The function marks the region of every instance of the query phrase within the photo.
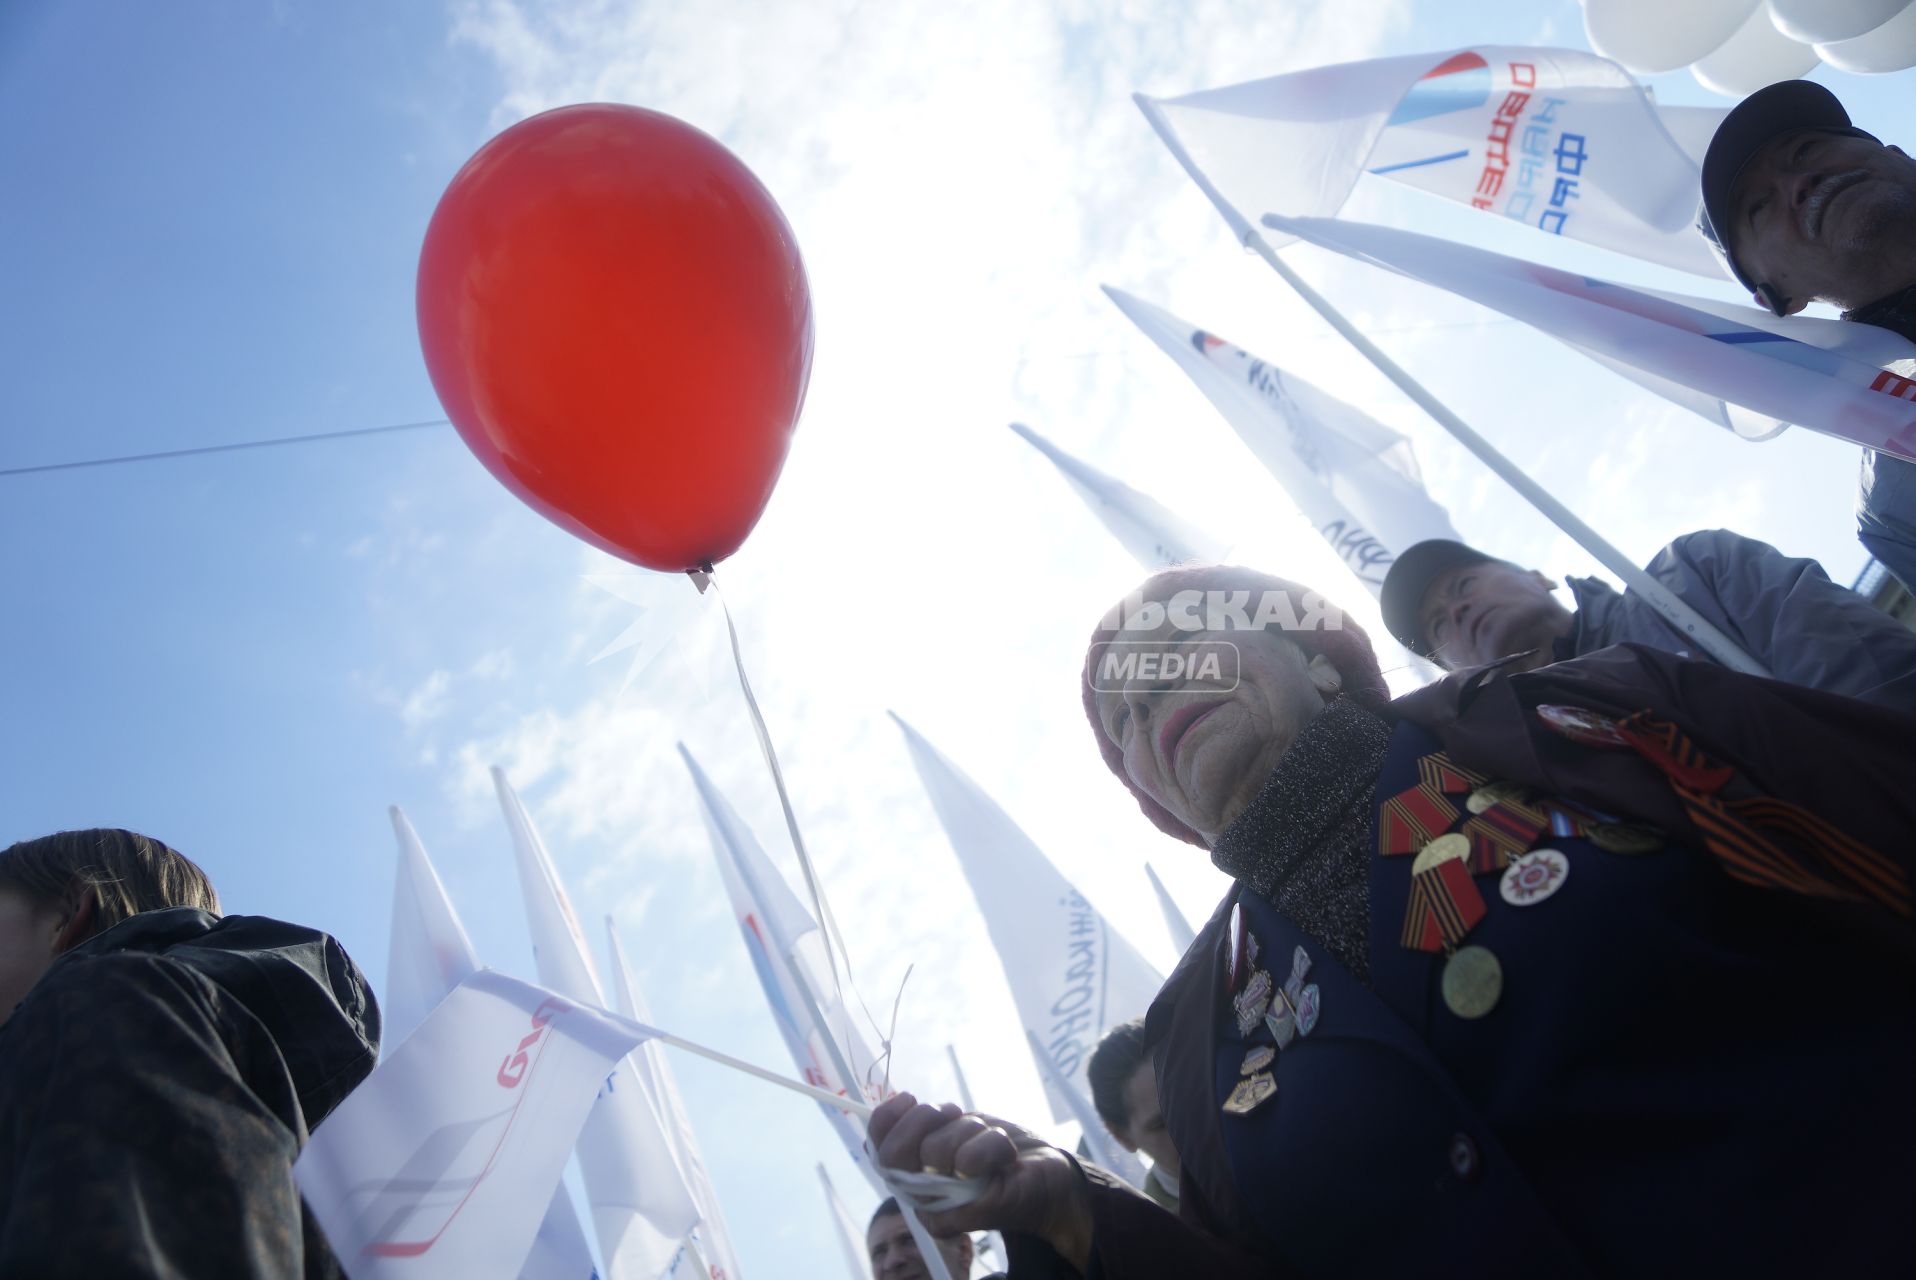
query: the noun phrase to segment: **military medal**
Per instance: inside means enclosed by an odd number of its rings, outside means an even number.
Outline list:
[[[1449,828],[1459,815],[1458,807],[1436,788],[1421,783],[1403,791],[1385,801],[1379,812],[1378,825],[1379,850],[1385,857],[1415,853]]]
[[[1301,943],[1294,948],[1292,970],[1285,984],[1285,991],[1294,995],[1297,987],[1309,973],[1313,964]]]
[[[1482,1017],[1495,1007],[1501,996],[1503,981],[1501,965],[1494,953],[1482,946],[1473,945],[1460,948],[1451,955],[1442,974],[1441,987],[1444,1001],[1452,1013],[1461,1018],[1474,1019]]]
[[[1590,827],[1587,832],[1588,838],[1600,848],[1615,854],[1633,856],[1656,852],[1664,846],[1664,840],[1660,832],[1648,825],[1628,822],[1603,822]]]
[[[1277,1050],[1270,1046],[1259,1046],[1248,1051],[1240,1067],[1240,1075],[1249,1076],[1270,1066],[1276,1057]]]
[[[1487,908],[1463,861],[1449,857],[1414,875],[1404,928],[1399,940],[1407,947],[1431,952],[1455,947],[1486,913]]]
[[[1547,728],[1568,739],[1590,746],[1628,748],[1630,744],[1619,728],[1617,721],[1584,708],[1562,705],[1539,705],[1536,709],[1537,715]]]
[[[1271,1073],[1260,1071],[1240,1081],[1224,1103],[1222,1109],[1227,1113],[1237,1115],[1248,1114],[1277,1093],[1277,1083]]]
[[[1470,841],[1460,833],[1450,833],[1438,837],[1426,845],[1418,854],[1412,865],[1413,876],[1445,860],[1468,858],[1471,850]]]
[[[1248,1037],[1263,1018],[1270,1004],[1274,988],[1272,978],[1267,970],[1257,969],[1252,972],[1243,990],[1233,997],[1240,1037]]]
[[[1469,844],[1470,868],[1474,875],[1503,870],[1514,857],[1529,849],[1550,822],[1544,810],[1529,803],[1516,795],[1505,795],[1464,823],[1459,833]]]
[[[1320,1011],[1319,987],[1314,983],[1304,986],[1295,1004],[1297,1034],[1301,1037],[1308,1036],[1317,1024]]]
[[[1484,782],[1484,775],[1461,767],[1440,751],[1418,759],[1419,781],[1426,786],[1441,792],[1459,792],[1471,790]]]
[[[1540,848],[1513,860],[1501,879],[1499,892],[1505,901],[1515,906],[1529,906],[1555,895],[1566,881],[1570,868],[1569,859],[1559,851],[1549,848]]]
[[[1494,781],[1487,783],[1473,791],[1466,801],[1466,808],[1472,815],[1481,814],[1503,801],[1511,799],[1522,800],[1526,794],[1526,790],[1518,784],[1506,781]]]
[[[1296,1017],[1292,1005],[1280,991],[1272,1001],[1264,1018],[1264,1023],[1279,1050],[1288,1048],[1295,1038],[1297,1031]]]

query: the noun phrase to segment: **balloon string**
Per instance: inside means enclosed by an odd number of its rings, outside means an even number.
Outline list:
[[[849,985],[869,1021],[877,1026],[857,989],[852,973],[849,954],[814,865],[801,834],[769,732],[757,702],[744,665],[737,630],[714,573],[703,566],[693,579],[703,589],[708,586],[719,602],[725,620],[736,671],[757,742],[771,774],[789,834],[802,869],[813,909],[821,924],[821,940],[824,945],[835,995],[843,1009],[845,986]],[[838,957],[843,953],[846,972],[843,985],[838,972]],[[848,1080],[843,1083],[848,1088],[872,1083]],[[836,1028],[820,1027],[823,1034],[837,1036]]]

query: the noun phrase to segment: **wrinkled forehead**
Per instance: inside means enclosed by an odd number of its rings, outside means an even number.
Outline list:
[[[1731,188],[1730,205],[1733,213],[1739,213],[1746,202],[1760,194],[1764,185],[1793,170],[1792,158],[1802,143],[1812,138],[1821,137],[1837,143],[1853,141],[1874,149],[1880,145],[1858,134],[1825,128],[1803,128],[1786,131],[1770,139],[1755,151],[1739,172]]]

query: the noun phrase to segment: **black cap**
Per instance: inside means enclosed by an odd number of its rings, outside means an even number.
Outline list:
[[[1387,630],[1412,653],[1425,657],[1431,655],[1421,633],[1419,614],[1424,595],[1436,579],[1453,568],[1492,561],[1497,559],[1467,545],[1450,539],[1431,539],[1413,545],[1395,559],[1386,574],[1380,593],[1381,613]]]
[[[1732,275],[1752,293],[1761,293],[1766,282],[1754,280],[1738,265],[1729,247],[1731,196],[1740,175],[1757,153],[1777,136],[1800,129],[1820,129],[1878,140],[1874,136],[1852,127],[1847,111],[1829,89],[1806,80],[1791,80],[1772,84],[1750,95],[1728,113],[1713,136],[1705,154],[1701,172],[1702,203],[1698,228],[1723,258]],[[1780,300],[1766,298],[1774,310],[1780,310]]]

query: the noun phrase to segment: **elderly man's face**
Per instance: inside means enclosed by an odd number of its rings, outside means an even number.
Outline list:
[[[1425,592],[1418,617],[1421,634],[1432,659],[1448,670],[1459,670],[1528,651],[1537,653],[1532,668],[1552,661],[1549,642],[1572,631],[1575,616],[1554,597],[1551,581],[1538,571],[1526,570],[1497,560],[1454,567],[1433,580]]]
[[[1731,196],[1728,227],[1720,229],[1747,277],[1772,286],[1795,312],[1813,300],[1826,300],[1846,309],[1864,305],[1913,282],[1911,271],[1916,269],[1916,164],[1898,148],[1862,138],[1817,130],[1797,130],[1770,141],[1745,168]]]
[[[1309,659],[1280,629],[1207,631],[1180,629],[1169,620],[1155,631],[1122,634],[1122,641],[1146,641],[1150,650],[1169,652],[1222,641],[1236,647],[1235,673],[1227,661],[1215,678],[1154,679],[1141,675],[1095,692],[1094,703],[1103,730],[1121,751],[1125,773],[1135,785],[1211,843],[1256,795],[1296,736],[1341,685],[1341,677],[1324,658]]]
[[[885,1213],[870,1224],[867,1239],[869,1260],[876,1280],[929,1280],[930,1274],[902,1213]],[[970,1274],[973,1246],[968,1234],[933,1238],[953,1278],[961,1280]]]

